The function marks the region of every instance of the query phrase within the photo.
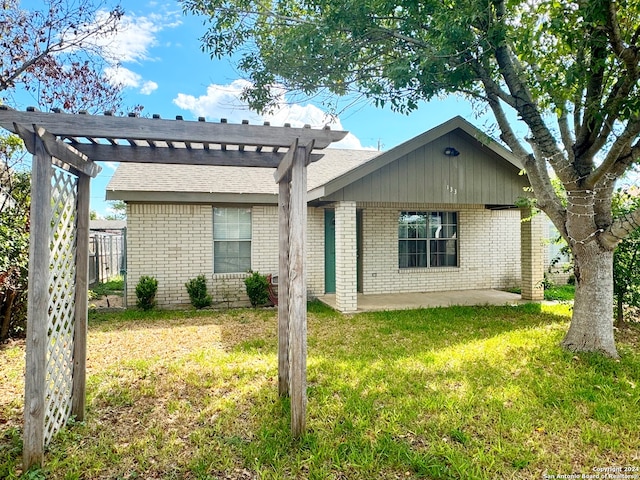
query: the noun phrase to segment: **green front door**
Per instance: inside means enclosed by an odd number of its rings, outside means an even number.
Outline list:
[[[336,273],[335,269],[336,265],[335,258],[335,211],[327,209],[325,211],[325,289],[325,293],[335,293],[336,289]]]

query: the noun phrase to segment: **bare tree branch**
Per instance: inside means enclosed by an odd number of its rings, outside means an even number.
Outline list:
[[[575,161],[575,157],[573,147],[575,140],[571,132],[569,125],[566,106],[563,106],[560,114],[558,117],[558,124],[563,144],[568,156],[569,162],[572,163]]]
[[[629,122],[621,135],[619,135],[610,148],[604,160],[586,179],[585,184],[588,188],[595,188],[607,174],[610,174],[613,167],[623,154],[631,155],[631,142],[639,136],[640,132],[640,119],[636,119],[635,121]]]
[[[607,12],[607,24],[609,31],[609,41],[618,58],[623,61],[628,72],[631,77],[637,76],[638,70],[638,52],[637,48],[632,48],[634,45],[628,47],[624,45],[618,19],[617,2],[613,1],[609,1]],[[640,32],[639,26],[634,36],[633,42],[637,41],[637,36]]]
[[[609,228],[604,231],[600,236],[600,243],[607,248],[612,249],[621,241],[623,240],[637,229],[640,228],[640,209],[637,209],[616,219]]]
[[[575,172],[563,154],[558,148],[553,135],[545,124],[538,107],[521,76],[523,69],[507,44],[506,39],[502,39],[499,44],[495,46],[494,54],[506,84],[515,101],[515,108],[530,129],[541,156],[551,164],[559,178],[565,183],[576,180]],[[506,13],[505,0],[500,0],[496,3],[498,20],[502,21]]]

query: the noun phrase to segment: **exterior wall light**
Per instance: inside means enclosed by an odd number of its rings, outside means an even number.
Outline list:
[[[444,153],[447,157],[448,156],[454,157],[459,155],[460,153],[458,150],[452,147],[447,147],[446,149],[445,147]]]

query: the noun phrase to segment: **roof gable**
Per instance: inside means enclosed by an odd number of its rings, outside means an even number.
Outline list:
[[[322,185],[315,189],[310,189],[309,196],[310,201],[331,197],[332,195],[393,163],[400,160],[430,144],[436,144],[438,140],[448,136],[454,132],[465,137],[472,147],[484,152],[490,156],[497,159],[501,167],[505,167],[515,173],[519,172],[523,168],[521,163],[515,155],[503,146],[461,117],[457,116],[377,156],[370,161],[365,163]],[[454,160],[458,157],[446,157],[450,160]],[[444,155],[443,148],[439,153]],[[493,203],[491,202],[478,202],[482,203]]]

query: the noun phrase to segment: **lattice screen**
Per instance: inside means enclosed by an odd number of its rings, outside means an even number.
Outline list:
[[[46,381],[44,442],[46,446],[51,439],[70,417],[73,379],[73,366],[75,298],[76,252],[77,224],[76,206],[77,198],[77,177],[54,166],[52,180],[52,212],[50,236],[49,298],[48,307],[48,336],[46,362]]]

